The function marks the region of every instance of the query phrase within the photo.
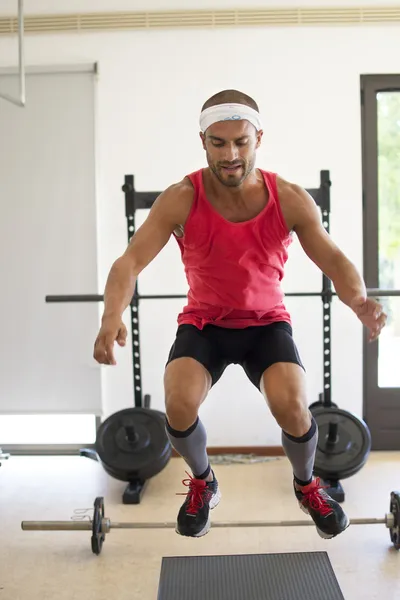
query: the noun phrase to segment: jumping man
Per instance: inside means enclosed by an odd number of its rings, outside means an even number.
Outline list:
[[[292,336],[291,318],[285,306],[281,283],[292,237],[296,234],[306,254],[332,282],[339,299],[350,308],[369,331],[370,341],[377,338],[386,321],[381,305],[367,296],[364,282],[357,269],[332,240],[323,227],[317,206],[306,190],[269,171],[256,168],[256,153],[261,144],[263,133],[258,106],[252,98],[236,90],[225,90],[211,97],[203,106],[200,117],[200,136],[209,166],[186,176],[180,182],[170,186],[155,201],[145,222],[136,232],[125,252],[112,265],[106,285],[102,324],[94,347],[94,357],[101,364],[115,365],[114,344],[125,345],[127,332],[121,317],[133,298],[137,277],[174,235],[179,246],[189,287],[187,304],[179,315],[176,337],[169,354],[164,376],[167,433],[172,445],[193,473],[185,482],[189,490],[178,515],[176,530],[181,535],[197,537],[206,534],[210,527],[209,510],[218,504],[220,496],[217,480],[208,459],[206,431],[198,415],[199,408],[228,365],[233,363],[241,365],[252,384],[261,392],[282,431],[282,445],[293,471],[293,491],[301,509],[310,515],[321,537],[331,538],[343,532],[349,525],[349,520],[340,505],[329,496],[313,473],[318,434],[317,425],[308,407],[305,371]]]

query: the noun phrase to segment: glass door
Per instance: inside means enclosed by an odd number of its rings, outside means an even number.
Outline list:
[[[362,101],[363,166],[364,234],[364,277],[368,288],[380,288],[382,292],[379,298],[388,316],[387,324],[377,342],[371,344],[364,340],[364,416],[371,431],[373,450],[400,450],[400,444],[400,75],[372,75],[361,77]],[[389,290],[394,296],[385,295],[384,290]]]

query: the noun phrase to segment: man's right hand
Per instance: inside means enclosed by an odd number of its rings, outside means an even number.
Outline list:
[[[126,346],[127,330],[121,318],[119,317],[111,317],[103,318],[102,324],[94,346],[94,358],[99,364],[116,365],[116,362],[114,354],[114,343],[117,342],[121,346]]]

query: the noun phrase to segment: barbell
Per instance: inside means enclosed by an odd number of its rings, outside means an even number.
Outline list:
[[[22,521],[21,528],[25,531],[92,531],[91,546],[93,554],[99,555],[107,534],[113,529],[175,529],[177,524],[170,522],[115,522],[105,517],[104,497],[97,497],[94,502],[93,520],[71,521]],[[390,512],[386,514],[384,518],[355,518],[350,520],[350,525],[385,525],[390,531],[390,538],[396,550],[400,550],[400,492],[392,491],[390,497]],[[311,520],[253,521],[237,521],[217,522],[213,523],[212,528],[269,528],[284,527],[313,526],[315,522]]]

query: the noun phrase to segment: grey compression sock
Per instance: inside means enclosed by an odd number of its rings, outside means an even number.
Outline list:
[[[210,466],[206,448],[207,440],[206,431],[198,416],[196,420],[190,428],[185,431],[174,430],[166,418],[166,431],[171,443],[173,447],[186,462],[192,471],[193,475],[196,479],[205,479],[210,473]]]
[[[309,431],[301,437],[297,438],[282,431],[282,445],[286,455],[291,463],[295,480],[299,485],[304,486],[309,484],[312,480],[313,470],[318,438],[318,427],[313,417],[311,426]]]

